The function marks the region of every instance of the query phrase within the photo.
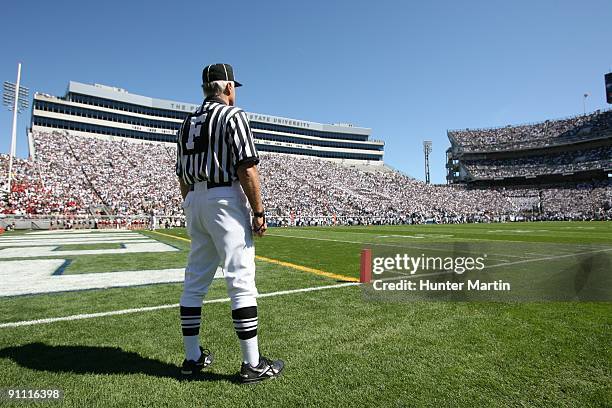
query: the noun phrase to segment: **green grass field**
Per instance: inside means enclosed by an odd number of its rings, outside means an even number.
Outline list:
[[[0,387],[57,388],[64,390],[63,407],[141,407],[407,407],[542,406],[593,407],[612,406],[612,304],[607,302],[535,302],[525,303],[416,301],[406,302],[366,301],[359,285],[339,286],[339,280],[261,259],[257,261],[257,283],[260,294],[273,294],[259,299],[259,337],[262,354],[287,361],[283,378],[248,387],[237,383],[241,355],[230,317],[229,302],[210,303],[203,306],[201,343],[215,353],[216,362],[198,381],[180,381],[177,368],[183,358],[178,310],[174,308],[16,327],[0,327]],[[579,253],[612,245],[612,223],[558,223],[535,223],[270,229],[268,236],[256,240],[256,255],[352,278],[359,277],[359,250],[374,243],[400,248],[407,243],[446,242],[450,243],[491,242],[510,248],[516,243],[537,250],[556,243]],[[181,284],[156,285],[0,298],[0,324],[30,320],[171,304],[179,302]],[[66,256],[71,262],[65,274],[184,267],[189,249],[184,229],[159,231],[179,238],[148,232],[142,234],[177,247],[179,252],[152,254]],[[226,298],[223,279],[215,279],[206,301]],[[324,290],[281,294],[276,292],[330,286]],[[507,257],[526,259],[537,256],[508,251]],[[526,270],[538,272],[537,262],[525,264]],[[20,405],[38,406],[31,401]]]

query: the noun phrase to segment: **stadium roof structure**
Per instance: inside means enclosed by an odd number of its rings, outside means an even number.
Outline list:
[[[177,132],[186,116],[197,110],[199,104],[155,98],[131,93],[119,87],[70,81],[65,95],[61,98],[39,92],[34,95],[31,130],[62,130],[81,135],[110,139],[118,137],[133,141],[146,141],[168,143],[175,143]],[[310,121],[257,113],[247,112],[253,133],[256,147],[260,151],[313,157],[350,164],[383,165],[384,141],[370,139],[372,129],[345,124],[326,124]]]
[[[190,113],[196,110],[200,105],[187,102],[183,102],[149,97],[130,93],[122,88],[98,84],[87,84],[74,81],[70,81],[67,90],[67,94],[74,93],[95,96],[100,98],[114,100],[137,105],[160,109],[180,111]],[[248,112],[250,120],[255,120],[263,122],[283,124],[316,130],[341,133],[355,134],[368,136],[373,132],[371,128],[358,127],[347,123],[329,124],[325,124],[316,122]]]

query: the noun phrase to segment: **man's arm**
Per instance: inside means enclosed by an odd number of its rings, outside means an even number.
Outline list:
[[[261,189],[259,175],[256,164],[252,162],[248,162],[238,166],[237,173],[240,183],[254,213],[260,213],[264,211],[261,195]],[[267,226],[263,217],[254,216],[252,221],[253,231],[259,236],[263,236],[267,228]]]
[[[177,133],[177,152],[175,170],[175,174],[178,176],[180,185],[180,190],[183,200],[185,199],[189,191],[189,185],[185,184],[183,180],[183,172],[182,165],[181,161],[183,157],[183,148],[182,139],[186,128],[190,122],[191,114],[186,117]]]

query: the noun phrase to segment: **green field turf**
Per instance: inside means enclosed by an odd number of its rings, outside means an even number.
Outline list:
[[[516,303],[470,302],[366,302],[359,286],[348,286],[260,298],[260,347],[264,354],[285,359],[287,364],[283,378],[253,386],[236,384],[241,356],[226,302],[205,304],[203,310],[201,342],[215,353],[216,362],[199,381],[184,382],[177,379],[178,365],[183,359],[178,312],[176,308],[18,327],[0,327],[0,387],[59,388],[64,390],[63,406],[230,407],[255,406],[296,407],[513,406],[546,406],[589,407],[612,406],[612,307],[611,303],[563,302]],[[453,243],[494,242],[507,246],[527,244],[535,252],[556,243],[580,253],[612,244],[612,223],[570,222],[455,225],[388,226],[270,229],[268,236],[256,240],[256,255],[354,278],[359,276],[359,251],[365,246],[382,243],[392,248],[414,243],[445,242]],[[137,287],[0,298],[0,323],[178,303],[180,283]],[[65,273],[76,273],[184,267],[189,242],[151,232],[142,233],[181,250],[173,253],[75,256]],[[337,285],[337,280],[258,259],[257,283],[260,293]],[[216,279],[206,300],[226,298],[223,280]],[[186,239],[184,229],[159,231]],[[507,253],[506,257],[523,257],[523,253]],[[528,263],[526,268],[537,273],[537,267]]]

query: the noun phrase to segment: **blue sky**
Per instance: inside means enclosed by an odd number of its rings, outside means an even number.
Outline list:
[[[373,129],[373,138],[386,141],[385,162],[414,177],[424,178],[422,140],[433,139],[432,182],[442,183],[445,179],[445,151],[448,146],[446,129],[497,126],[564,117],[583,113],[583,94],[588,91],[587,110],[606,108],[603,75],[612,69],[612,1],[537,1],[316,1],[300,2],[278,1],[186,2],[109,0],[102,2],[69,1],[5,2],[2,6],[3,34],[0,38],[0,81],[15,81],[17,61],[23,63],[22,83],[32,90],[63,96],[69,80],[118,86],[137,94],[196,103],[201,100],[200,75],[203,65],[224,61],[233,64],[237,78],[246,85],[238,93],[238,105],[249,111],[327,123],[347,122]],[[0,117],[0,151],[7,152],[10,144],[11,114],[3,107]],[[30,120],[29,111],[20,116],[18,128],[18,155],[27,156],[26,129]]]

